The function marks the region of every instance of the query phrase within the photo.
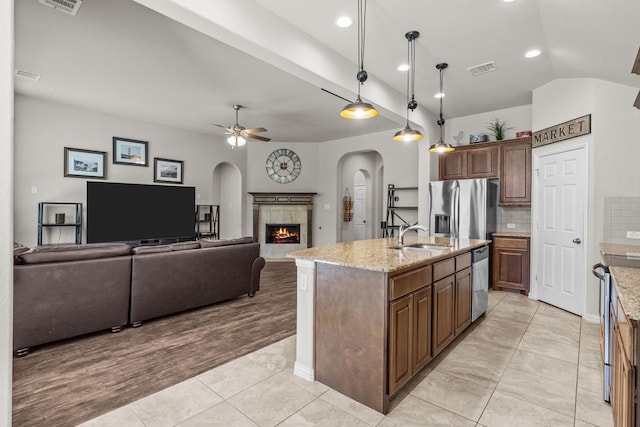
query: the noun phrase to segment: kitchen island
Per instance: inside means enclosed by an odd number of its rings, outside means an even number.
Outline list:
[[[397,238],[354,241],[296,251],[287,255],[297,260],[297,342],[294,374],[309,380],[316,380],[381,413],[387,413],[390,398],[434,357],[455,339],[471,322],[471,250],[489,244],[491,241],[426,237],[405,238],[404,246],[399,247]]]

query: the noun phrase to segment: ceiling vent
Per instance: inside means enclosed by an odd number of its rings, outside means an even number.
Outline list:
[[[77,14],[78,10],[82,4],[82,0],[39,0],[40,3],[58,10],[63,12],[74,16]]]
[[[24,78],[30,80],[34,81],[38,81],[40,80],[42,76],[41,74],[37,74],[22,70],[18,69],[15,69],[15,76]]]
[[[497,66],[494,61],[491,61],[486,63],[470,67],[467,68],[471,75],[475,76],[498,70],[497,69]]]

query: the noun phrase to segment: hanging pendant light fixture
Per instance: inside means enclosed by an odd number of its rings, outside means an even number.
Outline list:
[[[414,93],[415,73],[415,40],[419,37],[420,33],[417,31],[411,31],[404,34],[408,41],[408,59],[409,67],[407,77],[407,116],[406,125],[404,129],[395,133],[393,140],[401,142],[408,142],[420,140],[424,136],[417,130],[410,129],[409,121],[409,111],[413,112],[418,105],[415,99]]]
[[[362,101],[360,97],[360,88],[368,78],[368,74],[364,69],[365,30],[366,4],[366,0],[358,0],[358,58],[359,70],[357,74],[358,86],[357,97],[355,101],[346,105],[340,113],[341,117],[349,119],[365,119],[377,116],[378,112],[373,105]]]
[[[440,128],[440,140],[429,148],[429,152],[441,153],[455,151],[454,147],[449,144],[444,142],[443,137],[443,128],[445,121],[443,118],[443,101],[444,96],[443,87],[443,70],[448,67],[448,63],[440,63],[435,66],[439,70],[440,76],[440,90],[439,94],[440,104],[440,110],[439,119],[437,122]]]

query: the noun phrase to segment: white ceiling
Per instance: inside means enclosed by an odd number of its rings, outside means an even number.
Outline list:
[[[406,108],[406,74],[395,69],[407,59],[406,31],[416,30],[422,33],[416,43],[416,98],[420,106],[410,117],[415,127],[433,127],[439,104],[433,97],[439,85],[436,63],[446,62],[444,113],[447,118],[530,104],[532,90],[556,78],[592,77],[640,88],[640,77],[630,73],[640,42],[640,0],[516,0],[508,4],[500,0],[427,1],[423,0],[368,0],[364,65],[370,77],[361,90],[363,99],[374,103],[381,113],[377,118],[363,121],[346,121],[337,115],[346,102],[320,90],[324,88],[353,100],[357,87],[357,25],[341,30],[334,22],[342,13],[356,19],[357,0],[330,0],[316,1],[284,0],[85,0],[75,17],[40,4],[37,0],[15,0],[15,68],[43,75],[39,83],[16,77],[15,92],[112,114],[208,133],[215,140],[223,138],[222,131],[211,123],[234,124],[233,104],[245,105],[238,122],[245,127],[265,127],[270,130],[263,135],[280,142],[318,142],[388,130],[391,134],[404,126]],[[498,71],[473,77],[466,68],[495,60]],[[527,60],[523,54],[532,47],[542,50],[542,56]]]

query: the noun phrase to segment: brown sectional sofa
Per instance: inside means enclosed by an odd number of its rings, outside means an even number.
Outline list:
[[[27,355],[29,347],[109,329],[115,332],[128,323],[138,326],[145,320],[215,303],[246,294],[253,296],[259,289],[260,272],[266,262],[259,254],[259,245],[249,237],[235,240],[186,242],[169,245],[132,248],[124,243],[74,245],[49,245],[26,249],[19,249],[14,252],[14,350],[17,356]]]

